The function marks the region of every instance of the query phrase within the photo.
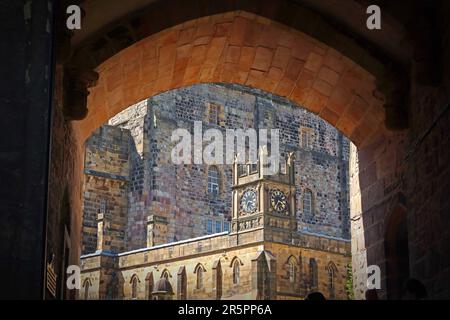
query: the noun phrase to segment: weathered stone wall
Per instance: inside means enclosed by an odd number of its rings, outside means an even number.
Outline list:
[[[303,109],[294,106],[288,101],[260,91],[239,86],[211,84],[193,86],[164,93],[129,108],[112,118],[108,123],[130,130],[137,150],[136,157],[131,159],[127,240],[128,250],[147,246],[147,216],[154,215],[165,217],[169,222],[165,242],[174,241],[201,236],[207,233],[207,219],[221,223],[231,217],[231,165],[218,165],[220,180],[219,195],[212,195],[207,192],[208,166],[196,164],[180,166],[172,164],[171,151],[178,141],[171,141],[172,132],[179,128],[184,128],[193,133],[193,121],[203,121],[203,130],[214,128],[221,130],[225,135],[225,129],[280,129],[281,154],[293,150],[296,154],[297,215],[299,230],[349,238],[348,203],[348,142],[337,130],[320,118]],[[308,215],[303,213],[303,194],[307,189],[313,192],[313,212]],[[302,133],[305,129],[309,135],[309,146],[302,146]],[[213,106],[218,109],[215,117],[211,116]]]
[[[130,145],[132,143],[129,131],[112,126],[104,125],[97,130],[86,143],[85,164],[85,173],[96,173],[94,172],[109,174],[112,176],[128,177],[130,169],[129,167]]]
[[[146,225],[145,223],[148,215],[148,207],[152,199],[150,193],[151,188],[148,183],[151,179],[150,175],[151,162],[147,161],[149,153],[154,152],[149,143],[149,138],[152,122],[148,114],[147,101],[142,101],[134,106],[133,108],[129,108],[109,120],[110,125],[117,126],[128,130],[133,140],[130,146],[130,164],[128,197],[129,197],[127,217],[126,238],[128,248],[139,248],[147,241],[145,229]]]

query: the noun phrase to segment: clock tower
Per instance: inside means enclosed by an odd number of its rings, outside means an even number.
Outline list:
[[[237,235],[237,242],[245,242],[248,237],[254,237],[257,230],[256,237],[262,241],[269,241],[287,243],[292,242],[292,234],[296,232],[297,228],[296,213],[296,197],[294,159],[294,154],[290,153],[286,156],[277,174],[268,174],[266,169],[267,151],[261,147],[259,152],[257,164],[239,164],[235,161],[233,165],[232,210],[232,214],[231,235]]]

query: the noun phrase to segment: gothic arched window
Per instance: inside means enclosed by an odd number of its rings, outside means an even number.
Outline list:
[[[334,270],[332,268],[328,268],[328,272],[329,286],[330,290],[333,290],[334,288]]]
[[[218,195],[219,193],[219,172],[217,168],[218,167],[213,166],[209,168],[208,173],[208,193],[214,195]]]
[[[136,275],[134,275],[131,280],[131,298],[133,299],[137,299],[138,289],[138,279]]]
[[[149,273],[148,273],[145,279],[145,284],[146,288],[145,289],[146,295],[146,299],[148,300],[152,300],[152,293],[154,288],[154,284],[153,273],[151,272]]]
[[[238,259],[237,258],[234,262],[233,267],[233,284],[238,285],[240,281],[240,263]]]
[[[90,286],[91,282],[90,284],[90,280],[89,278],[84,281],[84,299],[87,300],[89,299],[89,290]]]
[[[291,283],[295,283],[296,279],[296,263],[294,258],[292,257],[291,257],[288,262],[288,272],[289,282]]]
[[[200,265],[197,269],[196,273],[197,277],[196,288],[198,289],[202,289],[204,284],[203,283],[203,270],[201,266]]]
[[[318,276],[317,263],[315,259],[313,258],[311,258],[309,264],[310,282],[311,288],[313,288],[317,289],[318,285]]]
[[[308,189],[307,188],[304,192],[303,197],[303,212],[305,216],[310,216],[312,215],[314,211],[313,204],[313,200],[312,191]]]
[[[196,289],[203,289],[204,287],[204,272],[206,272],[206,270],[204,266],[200,263],[198,263],[194,270],[194,274],[196,275]]]
[[[209,103],[207,104],[208,110],[208,117],[207,119],[210,124],[219,125],[220,121],[219,122],[220,106],[218,105],[213,103]]]
[[[107,212],[107,207],[108,203],[107,199],[103,198],[102,200],[101,198],[100,205],[99,213],[101,213],[106,214]]]

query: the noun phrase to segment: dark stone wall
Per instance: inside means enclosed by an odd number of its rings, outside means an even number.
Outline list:
[[[445,0],[440,16],[440,23],[438,31],[440,36],[439,49],[436,53],[437,71],[441,76],[440,84],[433,86],[420,84],[419,72],[413,72],[414,89],[412,93],[411,114],[412,127],[408,136],[409,146],[404,161],[406,166],[405,181],[407,188],[406,197],[408,202],[407,221],[409,241],[410,267],[410,275],[424,281],[431,297],[437,299],[450,298],[450,199],[449,195],[450,185],[450,50],[450,23],[446,14],[450,13],[450,3]],[[418,69],[416,63],[412,70]]]
[[[0,298],[17,298],[40,299],[43,295],[44,269],[45,252],[44,247],[46,217],[47,171],[49,156],[50,114],[52,83],[52,29],[47,27],[52,26],[53,17],[51,11],[55,1],[28,1],[6,0],[0,2],[0,57],[2,73],[0,91],[0,221],[0,272],[3,276],[0,292]]]
[[[408,115],[409,129],[398,132],[381,131],[368,144],[358,150],[359,170],[356,174],[361,191],[361,207],[356,209],[362,210],[362,215],[352,216],[352,245],[353,267],[357,289],[357,298],[363,298],[366,287],[365,283],[366,271],[364,264],[367,259],[367,265],[378,265],[381,269],[382,285],[379,294],[381,298],[396,299],[400,298],[406,277],[414,277],[424,284],[431,299],[448,299],[450,295],[450,205],[448,193],[450,185],[450,142],[449,135],[450,121],[449,117],[450,101],[450,27],[448,16],[450,5],[447,1],[442,1],[442,6],[432,20],[433,28],[427,29],[417,21],[415,32],[410,31],[414,44],[414,59],[411,63],[409,78],[411,85],[411,91],[408,97]],[[401,224],[407,224],[403,231],[407,244],[395,249],[396,245],[402,243],[398,239],[402,231]],[[401,268],[399,262],[403,256],[406,260]]]

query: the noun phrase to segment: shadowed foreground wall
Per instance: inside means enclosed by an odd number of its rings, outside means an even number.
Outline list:
[[[362,257],[367,254],[369,264],[385,265],[384,240],[390,210],[398,205],[387,205],[390,200],[399,199],[400,207],[405,207],[407,212],[411,275],[425,283],[431,298],[449,298],[449,206],[447,193],[449,180],[449,82],[449,3],[441,0],[438,14],[430,17],[409,13],[409,5],[401,9],[401,14],[390,13],[400,21],[404,14],[416,22],[416,16],[424,17],[408,29],[409,37],[406,47],[411,54],[404,59],[405,73],[412,90],[404,92],[407,100],[404,105],[408,112],[402,115],[409,118],[409,127],[401,134],[386,133],[384,125],[378,129],[368,148],[359,149],[361,195],[362,200],[358,216],[364,237],[358,250]],[[7,71],[2,88],[5,108],[1,117],[3,133],[1,162],[2,192],[1,200],[2,212],[6,217],[2,219],[1,266],[5,280],[2,290],[2,296],[36,298],[43,295],[42,271],[45,264],[43,246],[38,246],[42,239],[46,214],[44,200],[46,190],[56,190],[59,185],[45,185],[45,165],[48,161],[47,150],[44,143],[48,140],[50,103],[48,97],[50,78],[41,77],[51,70],[45,68],[50,58],[50,36],[48,32],[48,3],[32,1],[32,19],[25,19],[26,12],[21,1],[5,1],[1,2],[4,26],[1,53]],[[76,165],[67,167],[68,176],[58,172],[53,181],[59,181],[67,176],[71,202],[76,205],[81,193],[82,156],[81,148],[85,139],[78,135],[60,132],[68,137],[57,137],[61,141],[75,141],[77,146],[64,144],[62,149],[51,152],[77,156]],[[343,128],[354,128],[359,108],[343,101],[334,112],[329,107],[318,110],[326,117],[337,120],[336,115],[349,110]],[[320,34],[323,30],[303,19],[296,19],[298,7],[292,3],[284,8],[289,12],[286,20],[297,21]],[[71,234],[75,237],[80,232],[81,206],[73,207]],[[106,112],[97,121],[91,108],[86,120],[92,130],[98,128],[102,122],[116,112]],[[377,51],[361,32],[359,37],[354,35],[368,51]],[[337,27],[325,33],[330,39],[342,39],[336,32],[343,23],[337,23]],[[56,193],[49,206],[57,208],[63,200],[62,191],[59,197]],[[74,125],[61,117],[53,125],[58,127]],[[386,32],[403,39],[404,33],[394,28]],[[386,110],[380,108],[375,117],[382,123]],[[365,275],[363,265],[354,263],[355,272]],[[440,74],[438,81],[429,81],[428,75]],[[312,99],[310,108],[323,107]],[[249,51],[254,51],[254,43],[248,43]],[[431,22],[435,25],[431,28],[421,27]],[[241,28],[239,32],[244,36],[248,31]],[[359,133],[364,135],[364,126],[360,126]],[[361,51],[348,50],[355,56]],[[21,43],[13,44],[12,39],[19,39]],[[117,96],[109,95],[113,104]],[[28,73],[31,82],[24,82]],[[373,117],[372,109],[365,114]],[[22,45],[32,39],[27,47]],[[256,81],[255,86],[261,85],[261,81]],[[360,286],[358,292],[363,292],[364,288]],[[148,19],[149,23],[159,19]],[[128,45],[118,46],[119,50]],[[309,89],[314,81],[309,81]],[[103,104],[106,99],[98,99]],[[383,281],[383,291],[387,287]],[[73,248],[79,245],[74,241]],[[411,1],[417,5],[420,1]]]

